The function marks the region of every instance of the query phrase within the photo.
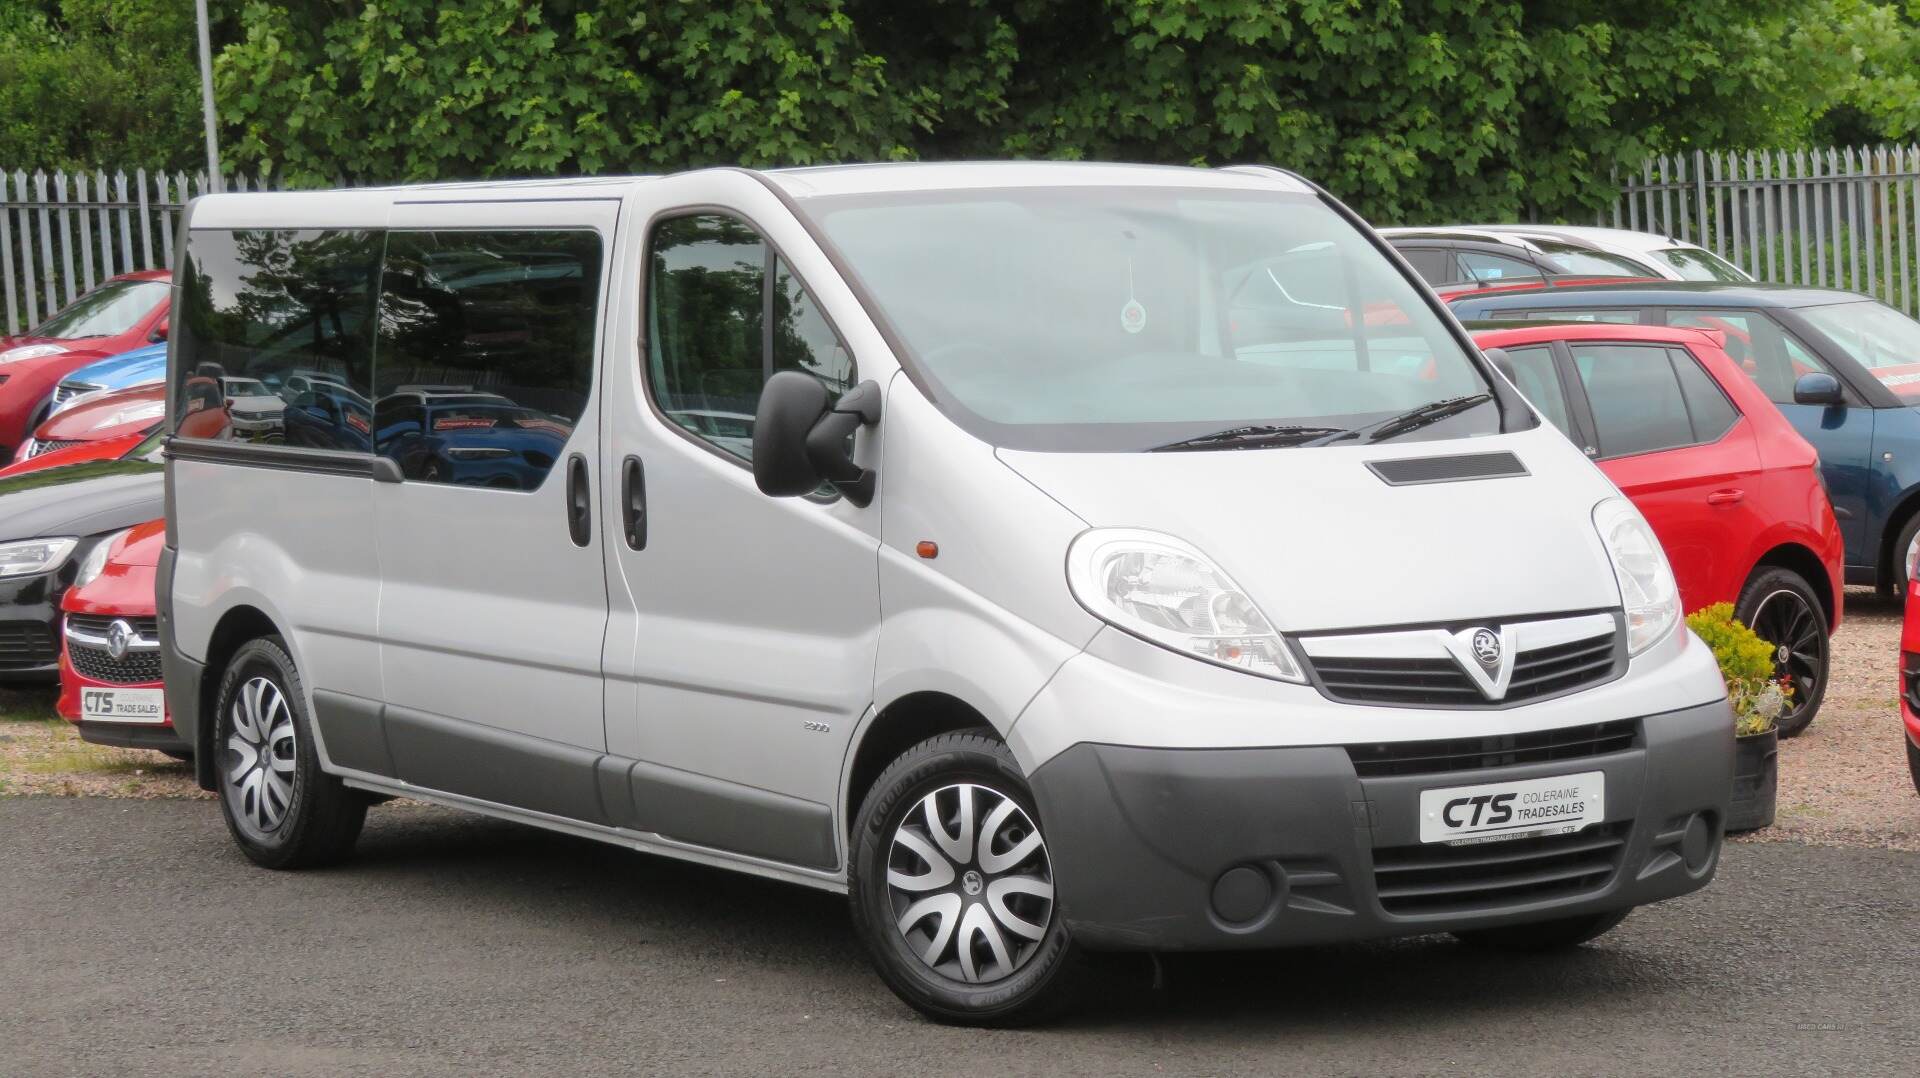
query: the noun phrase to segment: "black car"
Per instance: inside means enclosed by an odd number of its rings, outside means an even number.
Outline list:
[[[161,437],[156,434],[120,460],[82,462],[39,470],[0,480],[0,683],[47,681],[58,678],[60,599],[93,546],[124,528],[159,518],[163,513],[163,468],[157,457]]]

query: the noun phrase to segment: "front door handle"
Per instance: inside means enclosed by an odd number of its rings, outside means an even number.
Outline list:
[[[569,531],[573,544],[583,548],[589,545],[591,537],[591,492],[589,488],[587,464],[583,455],[575,454],[570,457],[568,468],[567,510]]]
[[[1712,506],[1727,506],[1736,504],[1744,499],[1744,491],[1740,489],[1729,488],[1715,491],[1707,495],[1706,502]]]
[[[644,469],[641,461],[636,456],[629,456],[624,459],[622,474],[622,496],[623,527],[627,545],[634,551],[645,550],[647,539],[647,517]]]

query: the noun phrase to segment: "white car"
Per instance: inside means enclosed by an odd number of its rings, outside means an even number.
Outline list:
[[[1743,270],[1703,247],[1659,234],[1601,227],[1519,224],[1385,228],[1379,232],[1433,286],[1471,282],[1485,284],[1509,279],[1549,276],[1633,276],[1672,280],[1751,282],[1753,278]]]
[[[1258,949],[1449,931],[1474,944],[1531,950],[1586,942],[1639,906],[1702,888],[1714,875],[1733,783],[1733,718],[1713,655],[1682,623],[1674,578],[1649,526],[1590,460],[1535,411],[1357,217],[1309,181],[1274,169],[989,162],[702,171],[660,177],[205,196],[188,207],[173,378],[186,379],[207,351],[235,375],[325,363],[375,408],[296,448],[176,437],[168,445],[168,544],[157,571],[168,703],[241,851],[275,869],[317,865],[348,856],[372,801],[398,795],[845,895],[854,926],[883,978],[909,1005],[946,1022],[1030,1021],[1066,1001],[1084,950]],[[446,442],[481,440],[514,481],[498,488],[401,465],[421,426]],[[390,385],[478,384],[524,408],[399,422]],[[366,338],[325,338],[305,325],[335,318],[332,282],[361,279],[380,263]],[[481,256],[529,266],[419,288],[406,267]],[[243,302],[261,259],[286,251],[266,310]],[[297,354],[252,352],[268,317]],[[561,282],[530,272],[565,257],[582,272]]]

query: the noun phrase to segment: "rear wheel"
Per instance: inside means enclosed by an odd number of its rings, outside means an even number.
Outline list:
[[[952,733],[932,738],[908,750],[882,773],[860,809],[853,838],[849,895],[854,924],[882,978],[905,1002],[935,1020],[967,1025],[1006,1026],[1027,1024],[1052,1015],[1070,1001],[1077,956],[1064,924],[1056,916],[1051,863],[1028,786],[1005,744],[987,733]]]
[[[1808,581],[1790,569],[1769,566],[1756,573],[1744,587],[1736,605],[1736,618],[1774,646],[1775,677],[1791,684],[1793,691],[1790,707],[1778,720],[1779,737],[1790,738],[1802,732],[1815,718],[1823,698],[1827,680],[1829,660],[1828,624],[1823,607]]]
[[[1624,921],[1632,910],[1625,909],[1534,923],[1452,933],[1464,944],[1481,948],[1512,951],[1543,951],[1570,948],[1586,943],[1608,932]]]
[[[1908,584],[1906,573],[1907,556],[1916,539],[1920,539],[1920,513],[1916,513],[1904,523],[1887,555],[1884,570],[1880,575],[1877,589],[1881,595],[1891,597],[1904,597]]]
[[[314,867],[338,860],[350,851],[363,825],[367,802],[320,768],[299,673],[279,637],[265,637],[240,646],[229,663],[217,696],[213,742],[219,799],[231,834],[249,858],[262,866],[279,869]]]

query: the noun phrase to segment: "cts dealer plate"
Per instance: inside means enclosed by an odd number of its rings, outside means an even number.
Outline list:
[[[83,721],[157,725],[165,722],[164,690],[156,688],[118,689],[84,688],[81,692],[81,711]]]
[[[1605,812],[1605,772],[1593,772],[1529,780],[1427,790],[1420,796],[1420,838],[1423,843],[1445,842],[1459,844],[1571,833],[1602,820]]]

